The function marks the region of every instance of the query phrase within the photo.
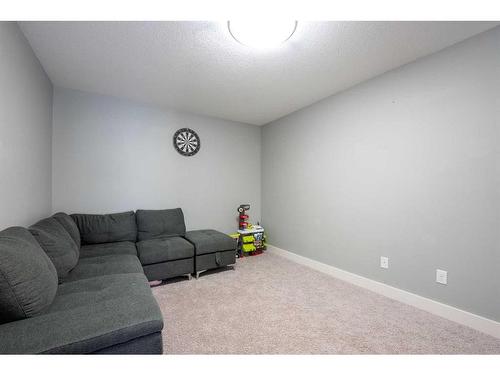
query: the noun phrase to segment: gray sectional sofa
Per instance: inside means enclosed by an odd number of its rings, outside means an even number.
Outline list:
[[[212,231],[186,231],[182,209],[167,210],[141,210],[105,215],[72,214],[58,213],[27,228],[13,227],[0,231],[0,353],[47,353],[162,354],[162,339],[163,319],[159,307],[150,290],[148,280],[160,280],[235,263],[235,241],[220,232]]]

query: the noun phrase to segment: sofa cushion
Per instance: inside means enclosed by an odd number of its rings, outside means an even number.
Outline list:
[[[76,224],[72,218],[67,214],[62,212],[61,212],[54,214],[52,217],[56,219],[64,228],[70,235],[73,240],[77,245],[78,249],[79,247],[80,249],[81,243],[80,233]]]
[[[193,243],[195,247],[195,251],[196,255],[228,250],[236,250],[236,240],[223,233],[219,232],[215,230],[194,230],[186,233],[185,237],[189,242]]]
[[[63,283],[90,278],[100,276],[127,273],[143,273],[142,267],[137,256],[131,255],[103,255],[103,256],[84,258],[79,260],[77,265],[66,277],[63,281]]]
[[[185,234],[186,230],[183,213],[181,208],[175,208],[177,209],[153,210],[137,210],[136,214],[138,233],[138,240],[141,241],[156,238],[162,238],[178,236],[182,236]]]
[[[157,303],[152,294],[146,278],[143,274],[132,273],[102,276],[61,284],[53,303],[44,313],[32,318],[0,325],[0,353],[63,353],[86,354],[131,341],[131,340],[161,331],[163,327],[162,315]]]
[[[101,215],[95,214],[72,214],[71,216],[77,225],[81,236],[82,245],[104,243],[124,241],[131,241],[135,242],[137,237],[137,229],[134,211]]]
[[[141,241],[136,244],[140,261],[144,265],[180,259],[189,258],[194,256],[194,248],[192,244],[181,237],[171,237],[167,238],[155,239]]]
[[[149,281],[163,280],[174,277],[183,275],[192,274],[194,271],[194,258],[193,257],[189,258],[181,259],[176,260],[152,264],[147,265],[143,265],[144,273]]]
[[[127,255],[125,254],[137,256],[137,252],[135,242],[123,241],[121,242],[114,242],[101,244],[85,245],[81,247],[80,252],[80,259],[84,258],[100,256],[109,255],[121,255],[119,254]]]
[[[51,217],[41,220],[29,228],[29,230],[49,257],[56,268],[59,279],[62,280],[68,273],[72,269],[76,266],[79,256],[79,249],[69,234],[64,228],[56,219]]]
[[[27,229],[20,227],[11,227],[0,232],[0,324],[37,315],[51,304],[56,294],[58,285],[57,273],[50,259]],[[4,339],[0,333],[0,342]]]

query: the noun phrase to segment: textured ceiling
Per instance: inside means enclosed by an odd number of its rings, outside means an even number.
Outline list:
[[[296,32],[288,42],[272,50],[260,51],[243,46],[231,38],[224,22],[20,22],[21,27],[54,85],[133,99],[138,101],[231,120],[262,125],[374,76],[429,54],[495,26],[492,22],[299,22]]]

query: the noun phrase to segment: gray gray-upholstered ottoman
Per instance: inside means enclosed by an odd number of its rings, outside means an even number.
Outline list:
[[[185,238],[194,245],[195,251],[195,268],[196,278],[198,278],[199,274],[207,270],[230,265],[234,265],[236,262],[236,240],[225,234],[217,231],[208,229],[209,230],[195,230],[186,232]]]

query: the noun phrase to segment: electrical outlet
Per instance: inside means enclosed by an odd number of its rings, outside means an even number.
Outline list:
[[[384,256],[380,257],[380,266],[381,268],[385,268],[385,269],[389,268],[389,261],[388,257],[382,257]]]
[[[446,285],[447,283],[447,271],[438,269],[436,271],[436,282],[442,284]]]

